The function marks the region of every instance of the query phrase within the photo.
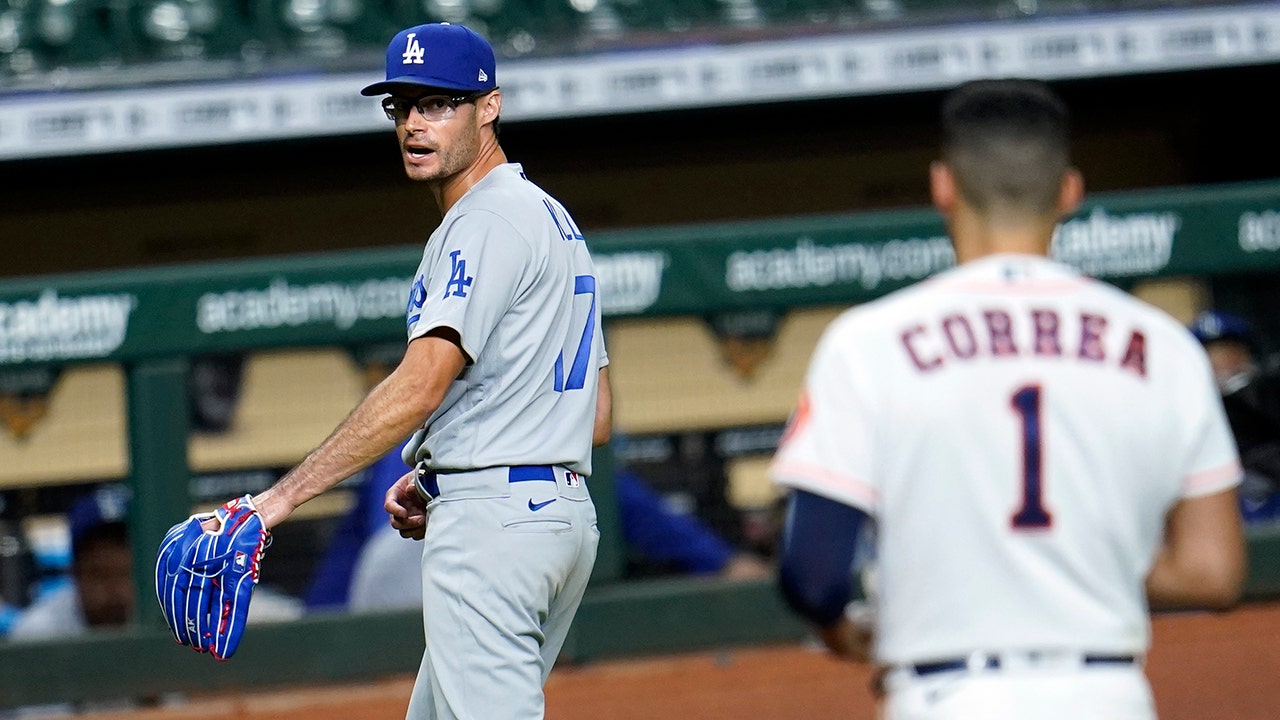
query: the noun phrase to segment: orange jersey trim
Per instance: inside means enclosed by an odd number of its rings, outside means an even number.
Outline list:
[[[1182,484],[1183,497],[1201,496],[1215,493],[1237,485],[1241,479],[1242,468],[1238,462],[1232,462],[1225,465],[1187,475]]]
[[[869,484],[855,477],[838,473],[817,465],[793,461],[779,461],[772,467],[772,475],[784,484],[796,486],[801,489],[812,489],[823,495],[832,495],[837,499],[848,499],[860,507],[875,508],[879,505],[879,491]]]

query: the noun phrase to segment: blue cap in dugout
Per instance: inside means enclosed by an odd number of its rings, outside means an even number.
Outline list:
[[[102,525],[106,524],[126,521],[130,498],[130,491],[126,486],[114,484],[97,487],[71,505],[66,514],[67,522],[73,545],[77,543],[90,531]]]
[[[369,96],[391,93],[405,86],[480,94],[496,88],[496,65],[494,52],[488,42],[476,32],[464,26],[446,23],[435,23],[416,26],[401,31],[391,41],[386,52],[386,79],[368,86],[361,91],[362,95]]]
[[[1251,346],[1255,340],[1253,328],[1249,321],[1242,317],[1229,312],[1213,310],[1201,313],[1193,322],[1190,328],[1194,336],[1203,344],[1219,340],[1236,340]]]

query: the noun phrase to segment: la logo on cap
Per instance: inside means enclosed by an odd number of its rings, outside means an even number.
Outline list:
[[[405,52],[402,54],[403,60],[403,64],[424,64],[423,60],[425,52],[421,45],[416,39],[416,33],[409,33],[407,37],[407,44]]]

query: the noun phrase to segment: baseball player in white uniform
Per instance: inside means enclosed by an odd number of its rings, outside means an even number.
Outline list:
[[[501,104],[492,49],[480,35],[460,25],[432,24],[409,28],[396,35],[387,50],[386,80],[363,89],[363,95],[387,95],[382,104],[395,125],[406,174],[431,189],[444,218],[428,241],[407,304],[408,347],[399,367],[374,389],[326,441],[275,486],[252,500],[269,528],[298,505],[368,465],[413,434],[403,456],[415,467],[386,494],[392,523],[404,536],[423,540],[422,569],[426,648],[407,714],[410,719],[530,719],[544,717],[542,687],[564,641],[594,563],[598,538],[595,510],[587,490],[592,446],[609,439],[610,403],[601,318],[592,262],[578,227],[561,204],[525,178],[521,166],[508,163],[496,137]]]
[[[1156,309],[1045,257],[1057,220],[1077,208],[1084,184],[1069,159],[1065,108],[1043,83],[1005,80],[971,82],[951,92],[943,106],[943,155],[931,168],[931,190],[954,243],[958,267],[897,293],[848,311],[828,327],[813,356],[801,399],[771,470],[776,481],[791,491],[780,568],[780,584],[793,607],[813,621],[831,650],[854,659],[870,658],[882,666],[883,716],[895,720],[1155,718],[1154,704],[1141,666],[1149,641],[1148,605],[1227,607],[1237,599],[1244,572],[1244,547],[1234,492],[1241,470],[1205,355],[1188,331]],[[874,614],[859,601],[854,557],[868,525],[875,530]]]

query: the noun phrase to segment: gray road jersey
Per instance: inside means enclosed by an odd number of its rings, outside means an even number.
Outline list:
[[[608,364],[601,331],[601,303],[596,291],[593,265],[581,232],[560,203],[525,178],[518,163],[498,166],[476,184],[449,210],[429,239],[410,294],[406,317],[410,341],[439,326],[457,330],[469,363],[461,377],[451,384],[439,409],[427,420],[425,437],[415,456],[436,470],[460,470],[509,465],[562,465],[589,476],[599,369]]]

